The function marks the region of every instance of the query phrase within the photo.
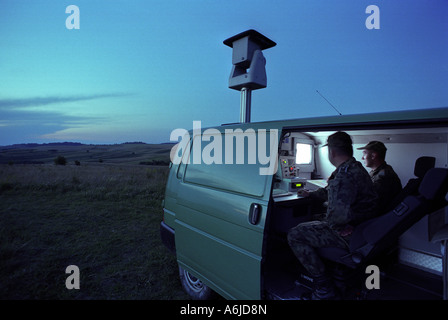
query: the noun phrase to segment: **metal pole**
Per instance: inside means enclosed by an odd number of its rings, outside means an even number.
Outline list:
[[[240,122],[243,123],[249,123],[251,120],[251,94],[252,90],[245,87],[244,86],[241,90],[240,112]]]

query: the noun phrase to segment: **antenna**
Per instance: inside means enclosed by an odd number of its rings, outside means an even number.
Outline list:
[[[329,101],[317,90],[316,91],[317,93],[331,105],[336,112],[340,115],[342,115],[342,113],[338,111],[334,105]]]

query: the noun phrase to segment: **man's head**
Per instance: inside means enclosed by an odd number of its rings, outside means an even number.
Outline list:
[[[364,160],[366,167],[368,167],[374,169],[381,165],[385,160],[386,153],[387,149],[383,143],[379,141],[370,141],[367,145],[363,147],[357,148],[359,150],[363,150],[363,155],[362,160]]]
[[[345,132],[338,131],[328,137],[327,142],[324,146],[328,146],[328,154],[329,160],[336,168],[340,164],[344,162],[353,156],[353,152],[352,141],[351,137]]]

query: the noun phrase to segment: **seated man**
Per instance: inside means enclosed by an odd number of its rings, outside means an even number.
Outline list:
[[[313,299],[331,299],[335,297],[335,291],[333,281],[326,273],[326,269],[316,250],[322,247],[339,247],[346,248],[353,226],[375,215],[377,197],[374,191],[372,182],[367,172],[360,162],[356,161],[353,157],[353,150],[351,137],[346,132],[336,132],[328,137],[327,141],[329,161],[336,167],[328,182],[328,186],[316,191],[321,199],[323,194],[327,194],[328,204],[326,215],[321,221],[314,221],[302,223],[291,229],[288,233],[288,242],[295,255],[305,268],[313,277],[316,285],[312,296]],[[300,194],[304,196],[313,196],[313,192]]]
[[[364,160],[366,166],[372,170],[369,173],[373,183],[374,189],[378,196],[378,204],[377,206],[378,214],[383,214],[391,201],[399,194],[402,189],[402,185],[398,176],[390,165],[386,163],[385,158],[387,149],[383,143],[379,141],[371,141],[365,146],[357,149],[359,150],[363,150],[363,155],[362,160]]]

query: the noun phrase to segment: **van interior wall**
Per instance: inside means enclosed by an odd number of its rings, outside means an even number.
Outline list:
[[[436,162],[435,166],[444,168],[448,166],[447,143],[386,143],[385,144],[387,148],[386,158],[386,162],[392,166],[399,177],[403,186],[407,183],[409,179],[415,178],[414,173],[414,167],[416,159],[422,156],[433,156],[436,158]],[[317,172],[323,179],[327,179],[336,168],[328,161],[328,148],[317,146],[316,151]],[[365,143],[354,143],[353,146],[355,159],[365,165],[362,159],[362,150],[358,150],[356,149],[365,145]],[[370,168],[366,168],[367,172],[371,170]]]

